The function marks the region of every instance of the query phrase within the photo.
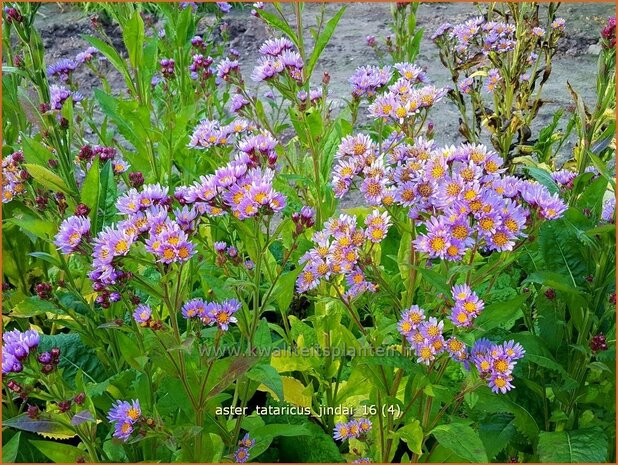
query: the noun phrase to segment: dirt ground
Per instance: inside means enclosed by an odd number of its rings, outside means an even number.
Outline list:
[[[567,108],[572,102],[566,86],[567,80],[590,106],[594,104],[596,66],[599,49],[599,31],[608,16],[614,16],[614,3],[570,3],[561,5],[558,14],[566,19],[566,37],[562,39],[559,51],[554,60],[552,74],[544,89],[544,96],[547,100],[540,113],[536,125],[537,129],[547,124],[558,107]],[[350,95],[349,77],[357,67],[375,62],[375,55],[365,42],[366,35],[376,35],[379,40],[389,34],[390,4],[380,3],[348,3],[346,11],[314,74],[318,80],[324,70],[331,74],[330,97],[336,104]],[[88,45],[79,35],[92,33],[88,15],[65,4],[44,4],[38,22],[44,41],[48,64],[61,58],[72,57]],[[437,49],[429,38],[435,29],[444,22],[456,23],[478,15],[476,6],[471,3],[424,3],[419,7],[417,22],[425,31],[417,63],[425,68],[434,85],[443,86],[451,84],[448,72],[439,61]],[[241,68],[247,80],[258,57],[257,48],[269,36],[262,22],[250,15],[250,6],[234,10],[226,17],[231,33],[231,46],[240,52]],[[457,131],[457,114],[455,106],[448,102],[442,102],[435,107],[432,115],[436,130],[436,139],[439,143],[452,144],[461,141]],[[322,5],[313,3],[306,6],[304,16],[307,29],[313,25]],[[86,93],[97,84],[95,78],[81,71],[77,78]],[[332,15],[344,4],[333,3],[325,5],[328,17]],[[122,44],[119,31],[111,26],[107,32],[118,44]],[[121,79],[111,79],[120,91]],[[311,37],[308,30],[305,37]]]

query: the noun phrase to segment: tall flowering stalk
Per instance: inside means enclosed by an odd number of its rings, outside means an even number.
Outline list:
[[[506,162],[511,160],[531,137],[530,127],[542,104],[541,94],[544,83],[549,79],[551,72],[551,59],[556,52],[558,42],[565,29],[565,20],[556,17],[557,4],[551,3],[547,6],[547,21],[542,25],[538,6],[533,3],[521,4],[509,4],[504,7],[493,4],[488,5],[483,15],[459,24],[444,23],[433,33],[432,38],[440,50],[441,61],[449,70],[454,86],[448,96],[458,107],[461,116],[459,131],[468,141],[474,143],[479,142],[483,128],[489,132],[492,144]]]

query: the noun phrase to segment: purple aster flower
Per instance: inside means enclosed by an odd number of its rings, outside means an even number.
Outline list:
[[[147,326],[150,320],[152,315],[152,311],[149,306],[144,304],[139,304],[133,314],[134,320],[141,326]]]
[[[230,100],[230,111],[233,113],[237,113],[245,106],[249,104],[249,101],[241,94],[236,93],[232,96]]]
[[[236,463],[243,463],[247,462],[250,456],[250,453],[248,448],[244,447],[240,447],[235,451],[234,455],[234,459]]]
[[[50,88],[50,106],[52,110],[61,110],[66,100],[71,97],[73,101],[73,103],[77,103],[83,99],[83,96],[78,92],[73,92],[63,86],[51,85]]]
[[[22,371],[23,367],[21,363],[12,353],[8,351],[6,345],[2,353],[2,373],[6,374],[14,372],[16,373]]]
[[[601,215],[601,219],[606,222],[611,222],[611,223],[615,222],[615,213],[616,199],[614,195],[616,194],[612,193],[611,197],[607,198],[603,203]]]
[[[495,373],[491,375],[488,383],[493,392],[497,393],[500,392],[504,394],[515,387],[511,384],[513,377],[509,374],[505,374]]]
[[[472,86],[474,82],[474,79],[470,77],[466,77],[458,83],[458,88],[462,93],[467,94],[471,93],[472,89]]]
[[[59,229],[54,242],[57,248],[65,255],[72,253],[78,250],[84,241],[87,241],[89,236],[91,227],[89,218],[81,216],[72,216],[62,222]]]
[[[239,441],[238,445],[241,447],[247,448],[248,449],[252,448],[255,444],[255,439],[250,438],[250,437],[249,433],[246,433],[243,438]]]
[[[233,73],[239,72],[239,62],[235,60],[230,60],[229,58],[225,58],[216,66],[217,72],[217,77],[222,80],[227,81]]]
[[[335,440],[342,440],[342,441],[350,438],[351,436],[350,428],[348,423],[340,422],[335,425],[333,436]]]
[[[226,2],[216,2],[216,4],[219,9],[222,13],[227,13],[232,10],[232,6],[230,3]]]
[[[70,81],[71,75],[75,70],[77,68],[77,64],[73,60],[67,59],[62,59],[52,65],[48,66],[47,71],[47,75],[50,77],[56,77],[62,82],[66,82]]]
[[[494,68],[489,70],[486,78],[484,87],[485,91],[489,93],[493,93],[496,89],[498,85],[502,80],[499,70]]]
[[[82,52],[81,52],[76,55],[75,62],[78,64],[88,63],[92,61],[93,58],[99,54],[99,50],[94,47],[88,47],[87,49]]]

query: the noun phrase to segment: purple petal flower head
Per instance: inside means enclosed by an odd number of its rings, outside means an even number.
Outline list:
[[[75,70],[77,68],[77,64],[73,60],[67,59],[62,59],[52,65],[48,66],[47,71],[47,75],[50,77],[54,77],[58,78],[62,82],[69,82],[72,74]]]
[[[615,214],[616,200],[615,195],[616,194],[612,193],[611,197],[604,201],[601,214],[601,219],[606,222],[615,223]]]
[[[288,50],[294,50],[294,45],[290,40],[286,38],[267,39],[259,48],[259,53],[263,55],[267,55],[275,57],[280,55],[283,51]]]
[[[232,10],[232,6],[230,3],[226,2],[216,2],[216,4],[219,9],[222,13],[227,13]]]
[[[147,326],[152,316],[152,311],[149,306],[144,304],[139,304],[133,314],[133,318],[139,325],[144,327]]]
[[[201,299],[197,298],[188,301],[182,308],[182,314],[185,319],[202,318],[207,316],[208,304]]]
[[[572,171],[565,169],[561,170],[557,171],[551,173],[551,176],[554,181],[561,186],[567,187],[571,189],[573,181],[578,174]]]
[[[17,373],[22,371],[23,367],[21,363],[13,354],[8,351],[5,345],[2,352],[2,374],[5,375],[9,373]]]
[[[241,94],[236,93],[232,96],[230,100],[230,111],[233,113],[237,113],[245,106],[249,104],[249,101]]]
[[[194,13],[197,11],[198,7],[197,3],[195,2],[180,2],[179,5],[180,9],[185,10],[183,9],[190,8]]]
[[[474,82],[474,79],[470,77],[466,77],[458,83],[458,88],[462,93],[466,94],[470,94],[472,90],[472,86]]]
[[[493,93],[496,89],[499,83],[502,82],[502,78],[500,74],[499,70],[494,68],[489,70],[485,82],[484,88],[487,93]]]
[[[336,440],[340,440],[342,441],[353,437],[351,434],[349,424],[344,422],[340,422],[335,425],[334,429],[333,438]]]
[[[12,201],[16,197],[22,195],[25,191],[24,178],[22,175],[23,171],[21,164],[24,160],[22,152],[15,152],[2,158],[2,203],[7,203]]]
[[[50,106],[52,110],[61,110],[64,104],[69,97],[72,97],[73,103],[77,103],[81,101],[84,97],[78,92],[73,92],[63,86],[51,85],[50,88]]]
[[[440,39],[444,37],[447,32],[451,31],[453,27],[450,23],[446,22],[441,24],[432,35],[431,38],[432,41],[436,41],[436,39]]]
[[[545,32],[545,31],[543,28],[539,27],[534,27],[531,31],[534,36],[541,38],[544,36]]]
[[[57,248],[65,255],[70,254],[78,250],[83,243],[88,240],[91,226],[90,222],[90,218],[81,216],[72,216],[62,222],[59,229],[54,242]]]
[[[238,445],[241,447],[247,448],[248,449],[252,448],[255,444],[255,439],[250,438],[250,437],[249,433],[246,433],[243,438],[239,441]]]
[[[227,331],[230,323],[236,323],[237,319],[233,316],[242,306],[240,302],[234,299],[233,299],[222,302],[211,309],[209,316],[213,322],[217,324],[220,330]]]
[[[217,71],[217,77],[224,81],[228,81],[231,75],[239,71],[239,62],[235,60],[232,60],[228,58],[224,58],[216,67]]]
[[[412,63],[405,62],[402,62],[394,64],[394,68],[398,71],[401,77],[408,81],[411,85],[419,83],[428,83],[428,78],[426,74],[423,69],[416,65]]]
[[[500,393],[504,394],[515,387],[511,384],[513,377],[509,374],[493,373],[490,378],[488,383],[493,392]]]
[[[409,338],[412,334],[419,326],[425,319],[425,315],[423,309],[416,305],[412,305],[409,309],[404,312],[401,319],[398,323],[398,330],[404,337]]]
[[[78,53],[75,58],[75,62],[79,65],[91,62],[99,53],[98,49],[94,47],[88,47],[87,49],[82,52]]]
[[[134,425],[141,419],[141,409],[138,400],[133,400],[130,402],[117,400],[108,413],[107,417],[110,422],[114,423],[114,431],[113,436],[126,442],[134,430]]]
[[[237,463],[244,463],[248,461],[250,457],[250,453],[248,448],[244,447],[240,447],[235,451],[234,456],[234,461]]]
[[[389,66],[381,68],[374,66],[363,66],[356,70],[349,80],[353,87],[352,95],[356,97],[371,97],[375,96],[376,92],[388,83],[392,76],[392,72]]]
[[[564,32],[565,28],[566,21],[562,18],[556,18],[551,24],[552,29],[560,32]]]

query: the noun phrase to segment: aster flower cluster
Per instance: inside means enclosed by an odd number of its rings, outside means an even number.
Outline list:
[[[61,224],[58,232],[55,237],[54,243],[59,250],[64,254],[67,255],[77,251],[84,252],[83,246],[89,242],[91,224],[89,216],[79,216],[75,215],[64,220]]]
[[[526,29],[523,34],[518,30],[516,24],[497,21],[488,21],[481,17],[476,17],[459,24],[454,25],[447,23],[442,24],[431,37],[441,49],[443,55],[452,57],[456,66],[461,69],[463,64],[469,64],[463,76],[459,75],[458,90],[465,95],[479,89],[481,82],[486,93],[492,93],[501,86],[504,78],[501,74],[501,55],[516,51],[527,54],[520,60],[521,71],[517,77],[522,81],[529,81],[532,75],[524,70],[535,65],[542,47],[554,47],[558,39],[564,31],[564,20],[560,18],[556,19],[550,26],[549,32],[540,27],[526,24]]]
[[[72,73],[76,70],[77,64],[74,60],[68,59],[62,59],[52,65],[48,66],[47,71],[47,76],[58,78],[60,81],[65,83],[70,82]]]
[[[391,223],[388,213],[375,210],[364,219],[366,228],[358,227],[356,217],[344,214],[336,218],[332,218],[325,222],[323,230],[315,232],[312,239],[316,246],[303,255],[299,262],[306,265],[297,280],[297,292],[304,292],[316,288],[322,280],[331,280],[340,276],[345,277],[348,289],[343,297],[347,300],[351,300],[365,291],[374,292],[378,289],[375,284],[367,281],[363,268],[362,252],[366,245],[380,243],[386,236]]]
[[[255,444],[255,439],[250,438],[249,433],[246,433],[244,437],[238,442],[238,448],[234,454],[234,459],[236,463],[243,463],[247,462],[250,457],[250,450]]]
[[[289,76],[294,80],[300,83],[303,79],[303,71],[304,63],[300,55],[290,40],[286,38],[280,38],[276,39],[269,39],[261,45],[259,51],[262,56],[253,71],[251,77],[253,81],[258,82],[270,80],[284,74]]]
[[[481,377],[487,380],[489,386],[495,392],[505,393],[514,387],[511,383],[513,379],[512,372],[517,360],[521,359],[525,352],[522,346],[512,341],[506,342],[500,345],[493,344],[485,339],[478,340],[470,350],[463,342],[453,336],[446,340],[443,334],[444,322],[432,317],[427,318],[424,309],[414,305],[404,312],[398,324],[398,331],[406,338],[417,357],[417,362],[428,365],[435,361],[440,354],[446,352],[454,360],[463,364],[468,370],[471,363],[475,365]],[[460,307],[461,311],[473,313],[478,312],[483,307],[483,303],[470,289],[467,285],[453,287],[453,296],[456,302],[452,315],[457,313],[455,308]],[[459,324],[459,319],[455,318],[455,326],[466,326]]]
[[[28,178],[28,173],[20,166],[24,159],[22,152],[15,152],[2,158],[2,203],[8,203],[18,196],[22,195],[25,190],[24,180]]]
[[[169,206],[172,199],[167,194],[167,188],[156,184],[143,186],[141,193],[132,188],[117,199],[116,206],[120,214],[128,217],[113,226],[106,227],[93,241],[93,268],[89,275],[90,279],[94,281],[93,288],[98,292],[102,292],[104,297],[119,299],[121,295],[116,292],[110,294],[106,289],[110,286],[119,285],[132,276],[122,270],[122,260],[129,252],[132,246],[139,241],[144,243],[146,251],[154,255],[156,261],[163,264],[182,263],[188,261],[195,253],[194,245],[190,241],[187,231],[191,231],[192,223],[190,212],[179,211],[176,218],[170,218]],[[96,301],[105,306],[109,304],[105,298]]]
[[[198,81],[203,84],[212,76],[214,76],[214,73],[210,66],[213,64],[213,58],[209,56],[206,57],[201,54],[197,53],[192,56],[192,62],[189,66],[189,70],[191,79]]]
[[[78,92],[69,90],[63,86],[51,85],[50,88],[50,106],[51,110],[60,111],[67,100],[71,97],[74,104],[83,100],[83,96]]]
[[[414,305],[402,313],[402,318],[398,324],[398,330],[408,341],[417,358],[417,362],[428,365],[434,361],[438,356],[449,348],[449,352],[453,358],[458,359],[458,358],[465,359],[463,352],[466,347],[462,344],[460,345],[458,339],[449,340],[450,345],[448,344],[443,335],[444,322],[433,317],[427,318],[424,310],[416,305]]]
[[[39,343],[39,333],[34,330],[29,330],[22,332],[17,329],[3,333],[2,362],[2,373],[5,374],[13,372],[21,372],[23,368],[22,364],[28,357],[31,353],[35,353]]]
[[[217,77],[219,80],[228,82],[232,81],[234,77],[238,75],[240,71],[239,63],[237,60],[225,57],[216,67],[217,73]]]
[[[496,393],[505,393],[515,387],[510,383],[513,379],[512,372],[518,360],[524,357],[525,351],[521,345],[511,340],[502,344],[494,344],[485,339],[479,339],[475,343],[470,352],[470,359],[477,369],[482,379],[486,379],[490,388]]]
[[[114,423],[114,429],[113,436],[126,442],[133,432],[135,427],[142,419],[142,414],[139,402],[138,400],[132,400],[131,402],[123,401],[116,401],[108,413],[107,417],[110,422]]]
[[[234,314],[243,306],[238,300],[232,299],[224,301],[220,303],[214,302],[207,302],[201,299],[197,298],[189,301],[182,307],[182,316],[188,320],[199,319],[205,325],[212,326],[216,324],[222,332],[229,330],[229,324],[238,322]]]
[[[357,419],[353,419],[348,422],[340,422],[335,425],[333,435],[334,439],[343,441],[347,439],[364,439],[371,430],[372,424],[370,420],[366,418],[361,418]]]
[[[369,204],[389,206],[396,205],[407,208],[409,217],[421,220],[427,231],[418,235],[415,244],[417,250],[427,253],[430,257],[459,261],[472,246],[499,251],[512,250],[517,240],[526,236],[524,231],[534,212],[539,219],[558,219],[567,208],[557,194],[551,194],[544,186],[532,181],[525,181],[512,176],[503,176],[502,159],[495,153],[480,145],[464,144],[457,148],[451,147],[440,149],[432,142],[418,137],[413,144],[393,143],[394,137],[382,144],[387,147],[384,155],[379,155],[378,146],[366,135],[355,135],[343,140],[336,157],[338,161],[334,170],[333,185],[336,197],[342,197],[356,181]]]
[[[457,285],[452,288],[452,297],[455,303],[451,311],[450,319],[456,327],[470,327],[475,319],[484,308],[484,303],[472,289],[466,284]]]
[[[369,108],[370,116],[376,119],[380,119],[401,125],[405,123],[426,111],[443,98],[447,92],[447,88],[437,88],[431,85],[419,86],[428,82],[427,76],[422,69],[411,63],[398,63],[394,65],[400,77],[393,84],[388,87],[388,92],[378,96]]]
[[[218,217],[228,212],[242,220],[262,214],[271,215],[279,212],[286,206],[286,197],[274,189],[273,184],[276,169],[277,155],[275,148],[278,142],[266,130],[259,133],[251,135],[240,140],[237,147],[239,151],[228,164],[216,170],[215,173],[200,177],[198,181],[191,186],[182,186],[176,189],[176,198],[182,205],[195,204],[200,213]]]
[[[217,146],[230,146],[234,141],[233,136],[253,131],[256,129],[254,124],[242,118],[239,118],[226,125],[222,125],[219,121],[204,119],[196,126],[192,134],[188,145],[190,148],[205,149]]]
[[[367,65],[358,68],[348,80],[353,87],[352,95],[356,98],[371,98],[375,96],[378,91],[382,90],[391,79],[393,74],[390,66],[380,67]]]

